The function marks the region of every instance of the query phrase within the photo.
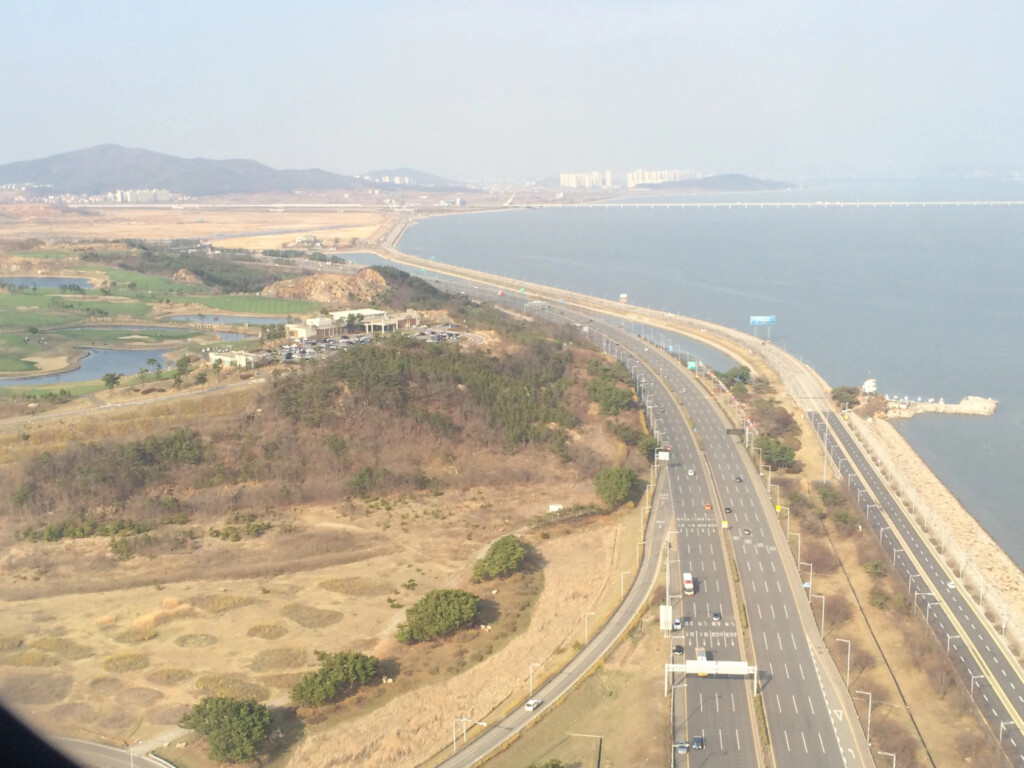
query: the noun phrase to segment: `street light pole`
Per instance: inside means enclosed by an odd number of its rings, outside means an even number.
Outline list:
[[[847,688],[849,688],[850,682],[850,668],[851,646],[851,641],[846,639],[839,638],[835,638],[837,642],[843,642],[847,644],[847,653],[846,676],[846,682]]]
[[[804,565],[808,566],[809,570],[808,591],[809,593],[813,591],[813,563],[802,562],[798,562],[798,566]]]
[[[895,768],[896,763],[895,758],[895,754],[879,750],[878,753],[880,755],[888,756],[892,758],[892,768]]]
[[[856,693],[868,696],[868,711],[867,724],[866,739],[869,746],[871,745],[870,736],[871,713],[872,705],[872,692],[856,691]]]
[[[585,646],[589,641],[589,627],[588,623],[589,619],[589,615],[596,615],[594,611],[590,611],[585,613]]]

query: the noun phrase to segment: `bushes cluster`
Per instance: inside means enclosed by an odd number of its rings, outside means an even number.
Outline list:
[[[270,733],[271,715],[268,707],[259,703],[254,699],[245,700],[226,697],[205,697],[180,719],[180,726],[197,732],[207,737],[210,755],[214,760],[234,763],[250,761],[258,756],[262,743]]]
[[[509,534],[498,539],[492,543],[484,557],[475,561],[473,568],[473,581],[477,582],[506,577],[521,568],[527,556],[527,549],[516,536]]]
[[[479,598],[471,593],[455,589],[436,589],[429,592],[406,611],[406,621],[399,624],[396,636],[399,641],[408,644],[432,640],[450,635],[472,623],[476,616],[479,608]]]
[[[291,694],[292,701],[298,705],[311,706],[323,706],[355,691],[360,686],[368,683],[379,674],[379,659],[356,652],[343,652],[331,654],[316,650],[316,656],[321,665],[319,669],[304,676],[293,688]]]

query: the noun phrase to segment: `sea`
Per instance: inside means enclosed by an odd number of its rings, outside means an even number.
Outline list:
[[[770,339],[816,369],[832,385],[861,385],[867,378],[877,379],[880,394],[954,402],[969,394],[999,399],[994,417],[976,417],[926,414],[894,423],[918,454],[1018,565],[1024,568],[1024,515],[1016,508],[1022,497],[1016,483],[1024,413],[1024,205],[887,205],[910,202],[1024,201],[1024,182],[979,180],[951,182],[859,181],[826,182],[790,191],[630,199],[637,207],[543,207],[425,218],[410,226],[399,243],[401,251],[448,263],[615,300],[627,293],[629,303],[683,314],[766,336],[770,328],[750,326],[752,316],[775,316]],[[714,206],[651,207],[664,202],[719,204]],[[873,207],[835,204],[868,201],[884,203]],[[785,202],[812,203],[795,207],[765,206]]]

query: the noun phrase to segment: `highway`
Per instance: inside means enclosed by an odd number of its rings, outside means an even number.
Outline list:
[[[128,750],[76,739],[64,738],[54,738],[53,745],[84,768],[168,768],[170,764],[158,758]]]
[[[942,647],[946,649],[963,682],[1012,765],[1024,766],[1024,672],[991,622],[985,618],[979,605],[982,595],[972,595],[903,508],[851,432],[850,426],[833,410],[828,386],[814,371],[779,349],[765,348],[765,355],[802,408],[843,481],[850,487],[869,524],[887,552],[896,575],[906,583],[917,613],[922,614]]]
[[[688,649],[700,644],[727,659],[741,658],[735,620],[726,585],[732,575],[712,557],[721,533],[727,537],[738,565],[741,591],[745,599],[753,657],[747,662],[757,665],[775,764],[804,766],[871,765],[866,743],[860,733],[852,702],[820,640],[808,602],[773,507],[739,439],[726,433],[727,423],[692,374],[673,361],[662,361],[658,368],[693,422],[683,441],[678,439],[669,423],[664,439],[684,466],[695,470],[694,478],[684,473],[684,485],[674,500],[682,512],[677,519],[680,548],[694,575],[704,579],[705,588],[697,591],[685,627]],[[724,681],[688,676],[687,704],[703,712],[705,697],[692,701],[693,692],[714,685],[709,697],[721,708]],[[703,733],[709,748],[716,742],[727,743],[720,735]],[[710,619],[715,609],[723,613],[720,623]],[[613,339],[623,341],[623,333],[611,331]],[[659,405],[653,419],[663,419]],[[707,765],[733,764],[718,760]]]
[[[912,522],[836,413],[811,412],[809,417],[819,440],[824,443],[828,434],[830,455],[852,490],[871,527],[892,559],[892,567],[911,593],[916,612],[922,615],[952,659],[981,713],[999,739],[1013,765],[1024,765],[1024,740],[1021,729],[1024,718],[1024,688],[1020,668],[990,622],[983,617],[974,598],[945,566],[940,556]]]

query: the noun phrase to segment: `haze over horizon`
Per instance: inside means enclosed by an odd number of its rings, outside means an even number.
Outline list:
[[[862,3],[753,2],[513,3],[273,3],[182,2],[156,5],[124,2],[89,4],[44,0],[7,9],[1,61],[0,98],[18,111],[0,127],[0,165],[110,143],[186,157],[254,159],[276,168],[318,168],[348,175],[403,165],[465,182],[540,178],[567,171],[676,168],[788,178],[861,175],[916,177],[1024,174],[1020,132],[1024,98],[1017,33],[1024,18],[1024,4],[1003,0],[977,5],[952,2]]]

